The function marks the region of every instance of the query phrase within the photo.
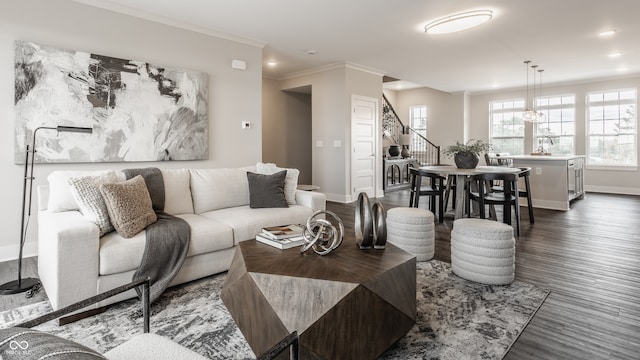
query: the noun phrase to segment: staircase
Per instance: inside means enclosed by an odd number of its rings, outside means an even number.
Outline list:
[[[383,137],[388,140],[393,144],[399,145],[401,134],[411,134],[411,144],[409,147],[410,156],[417,161],[420,166],[435,165],[440,165],[440,147],[434,144],[423,136],[410,127],[402,123],[402,122],[384,94],[383,95],[383,106],[382,123]]]

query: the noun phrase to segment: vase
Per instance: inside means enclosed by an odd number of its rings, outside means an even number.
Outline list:
[[[409,149],[409,146],[402,146],[401,154],[402,158],[406,159],[411,157],[411,153]]]
[[[388,151],[390,156],[395,157],[399,156],[400,154],[400,150],[398,145],[390,145],[390,146]]]
[[[467,169],[472,169],[476,167],[480,159],[474,153],[468,152],[460,152],[455,154],[454,159],[455,163],[458,168]]]

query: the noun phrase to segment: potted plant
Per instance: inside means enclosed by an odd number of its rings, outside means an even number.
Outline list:
[[[492,145],[478,139],[471,139],[466,144],[456,141],[456,144],[448,146],[442,151],[445,156],[453,156],[455,164],[459,168],[472,169],[476,167],[478,163],[480,154],[489,151]]]

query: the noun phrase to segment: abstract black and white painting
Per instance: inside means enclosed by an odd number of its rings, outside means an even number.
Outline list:
[[[23,41],[15,41],[15,130],[16,134],[15,155],[16,163],[24,163],[26,145],[31,145],[34,130],[39,127],[74,126],[93,128],[93,134],[68,133],[51,130],[42,130],[37,132],[35,161],[40,162],[97,162],[199,160],[208,158],[208,117],[207,113],[208,77],[206,73],[152,65],[146,62],[121,59],[77,51],[65,50]]]

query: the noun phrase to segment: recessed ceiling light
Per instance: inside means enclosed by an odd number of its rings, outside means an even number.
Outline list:
[[[614,52],[607,55],[611,58],[616,58],[622,56],[623,53],[621,52]]]
[[[618,71],[621,72],[625,72],[629,69],[626,67],[620,67],[616,70]]]
[[[317,53],[317,51],[315,50],[308,50],[307,53],[309,55],[313,55]]]
[[[267,64],[268,66],[273,67],[277,65],[278,63],[275,61],[268,61]]]
[[[599,36],[602,37],[609,37],[615,34],[616,32],[616,30],[607,30],[609,31],[604,31],[599,33]]]
[[[493,11],[489,10],[475,10],[442,17],[430,23],[425,26],[425,32],[428,34],[444,34],[462,31],[479,25],[491,19],[493,15]]]

